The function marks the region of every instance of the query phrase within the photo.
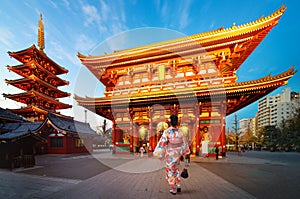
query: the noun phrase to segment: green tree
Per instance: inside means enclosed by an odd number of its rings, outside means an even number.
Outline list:
[[[107,127],[107,123],[105,119],[103,122],[103,125],[98,126],[96,127],[97,129],[96,131],[98,135],[99,135],[105,139],[105,145],[108,146],[111,144],[111,137],[112,137],[111,133],[111,129],[108,129]]]
[[[299,114],[300,109],[299,107],[295,113],[293,118],[289,120],[286,121],[285,127],[283,130],[283,137],[285,140],[285,145],[289,146],[290,147],[296,147],[296,146],[300,147],[300,112]]]
[[[281,138],[281,134],[279,129],[272,125],[267,125],[269,126],[264,126],[262,130],[262,133],[264,137],[263,144],[264,145],[268,146],[272,150],[274,150],[274,147],[279,146]]]

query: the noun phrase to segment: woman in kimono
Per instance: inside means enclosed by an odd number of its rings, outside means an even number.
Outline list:
[[[180,173],[178,168],[180,161],[180,157],[189,154],[190,152],[187,140],[181,131],[177,128],[178,122],[178,117],[175,115],[171,115],[170,122],[171,126],[164,131],[154,151],[154,155],[159,157],[163,161],[165,162],[166,179],[170,187],[170,193],[174,195],[178,192],[181,192],[180,181]]]

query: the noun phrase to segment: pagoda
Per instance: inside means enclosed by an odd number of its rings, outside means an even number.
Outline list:
[[[116,152],[122,153],[137,152],[136,149],[142,145],[154,149],[161,135],[163,123],[168,123],[168,119],[171,114],[178,114],[181,128],[188,137],[193,154],[213,154],[216,146],[223,155],[226,151],[225,128],[225,120],[226,116],[235,112],[259,99],[279,87],[287,84],[287,80],[293,76],[296,72],[293,67],[275,76],[268,75],[259,79],[245,82],[237,82],[238,78],[236,72],[242,64],[262,41],[272,28],[276,26],[287,7],[283,6],[270,15],[242,25],[233,25],[228,28],[221,28],[211,31],[171,40],[123,50],[114,51],[113,53],[96,56],[77,54],[80,60],[99,80],[105,87],[104,97],[82,97],[75,95],[75,99],[78,104],[112,121],[113,125],[112,139]],[[206,136],[207,132],[211,136]]]
[[[34,45],[26,49],[16,52],[8,52],[9,55],[19,61],[22,64],[14,66],[7,66],[7,70],[14,72],[23,77],[15,80],[5,80],[6,83],[16,87],[24,91],[24,92],[16,94],[2,94],[5,97],[27,105],[19,109],[12,109],[11,111],[16,114],[21,115],[31,121],[42,121],[46,119],[48,112],[53,113],[57,113],[57,110],[71,108],[72,106],[61,102],[57,99],[70,96],[70,94],[57,88],[60,86],[64,86],[70,83],[58,77],[58,75],[69,73],[67,72],[69,71],[62,67],[49,58],[44,51],[45,46],[44,39],[44,28],[42,18],[42,13],[40,16],[38,31],[38,48]]]

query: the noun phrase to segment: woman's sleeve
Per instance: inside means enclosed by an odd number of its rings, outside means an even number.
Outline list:
[[[165,158],[166,149],[168,142],[167,135],[166,131],[164,131],[155,149],[153,153],[153,155],[158,157],[161,158]]]

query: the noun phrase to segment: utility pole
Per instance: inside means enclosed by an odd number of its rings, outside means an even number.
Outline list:
[[[234,127],[233,128],[235,133],[236,139],[236,150],[238,150],[238,141],[239,137],[238,130],[238,125],[237,116],[235,113],[234,118],[234,123],[233,121]]]
[[[85,123],[87,123],[87,110],[84,110],[85,114]]]

